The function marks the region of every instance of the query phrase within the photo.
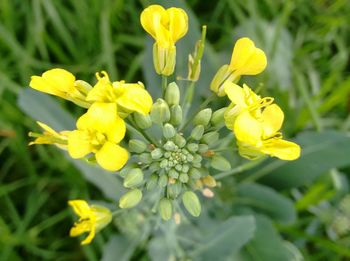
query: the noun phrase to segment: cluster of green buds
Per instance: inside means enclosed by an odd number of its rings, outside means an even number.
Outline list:
[[[182,131],[184,129],[183,110],[180,104],[180,90],[176,83],[172,82],[166,87],[164,99],[158,99],[153,105],[149,115],[134,114],[135,125],[144,130],[151,129],[155,132],[159,132],[161,137],[150,143],[143,140],[134,138],[129,140],[129,151],[136,155],[135,161],[128,164],[120,173],[124,180],[124,187],[131,189],[120,199],[120,208],[129,208],[138,204],[145,193],[154,193],[160,196],[156,199],[161,217],[165,220],[170,219],[175,212],[174,207],[179,205],[177,201],[182,201],[185,208],[192,216],[199,216],[201,211],[201,205],[197,195],[194,191],[201,190],[205,196],[211,197],[212,193],[210,189],[216,186],[216,181],[208,172],[209,167],[223,171],[231,169],[230,163],[222,156],[213,149],[218,145],[219,137],[218,131],[224,124],[224,109],[213,112],[209,107],[201,110],[195,115],[192,122],[193,128],[186,137]]]

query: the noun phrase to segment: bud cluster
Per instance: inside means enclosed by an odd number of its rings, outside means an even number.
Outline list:
[[[193,119],[193,129],[186,135],[182,134],[183,118],[182,108],[180,104],[180,92],[177,83],[173,82],[168,85],[163,99],[159,99],[154,103],[149,116],[134,114],[134,120],[139,128],[148,129],[155,123],[162,132],[162,137],[157,139],[157,144],[148,144],[139,139],[129,139],[129,151],[137,156],[137,164],[133,163],[129,164],[121,171],[121,175],[124,179],[124,187],[131,189],[120,199],[120,207],[125,208],[133,207],[140,202],[143,193],[147,192],[152,193],[159,192],[161,196],[158,200],[158,207],[161,217],[166,220],[171,219],[175,204],[172,202],[181,198],[185,209],[193,216],[198,216],[201,211],[200,201],[193,191],[216,186],[216,180],[209,174],[208,167],[223,171],[231,169],[230,163],[216,151],[214,147],[218,144],[219,136],[218,130],[223,126],[224,109],[214,112],[209,108],[199,111]]]

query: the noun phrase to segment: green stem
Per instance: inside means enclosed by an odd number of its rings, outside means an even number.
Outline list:
[[[132,124],[126,123],[126,126],[127,130],[141,137],[148,142],[152,144],[156,144],[158,143],[143,130],[139,130],[134,127],[133,125],[135,125],[131,122],[130,118],[129,120],[131,123]]]
[[[112,216],[114,217],[123,212],[125,210],[121,209],[117,209],[119,210],[116,210],[112,212]]]
[[[165,93],[167,86],[167,76],[162,75],[162,95],[163,99],[165,97]]]
[[[191,81],[187,88],[183,104],[182,109],[183,107],[183,115],[184,119],[186,119],[189,109],[190,109],[193,98],[194,90],[195,86],[195,82],[193,81]]]
[[[218,180],[223,178],[229,176],[239,173],[240,173],[247,170],[252,168],[258,165],[267,158],[265,157],[262,158],[254,161],[252,161],[248,162],[226,172],[223,172],[219,174],[214,176],[215,179]]]

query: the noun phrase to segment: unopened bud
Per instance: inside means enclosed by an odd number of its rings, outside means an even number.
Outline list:
[[[166,186],[168,182],[168,178],[167,175],[163,174],[159,177],[158,182],[159,187],[164,187]]]
[[[180,100],[180,91],[178,86],[174,81],[167,86],[165,94],[165,100],[168,104],[170,106],[174,105],[178,105]]]
[[[142,194],[141,190],[137,189],[134,189],[129,191],[120,198],[119,203],[119,207],[122,208],[131,208],[135,206],[140,202],[142,198]]]
[[[164,122],[168,122],[170,119],[170,112],[168,104],[162,99],[158,99],[153,105],[150,114],[150,116],[153,122],[160,125],[164,123]]]
[[[187,173],[188,172],[190,167],[189,166],[188,164],[183,164],[182,167],[182,172]]]
[[[214,144],[214,143],[218,141],[219,137],[219,133],[216,131],[211,131],[213,132],[209,132],[203,135],[202,140],[202,141],[210,146]]]
[[[152,162],[149,166],[149,170],[152,172],[158,171],[160,167],[160,163],[156,161]]]
[[[140,113],[136,112],[134,112],[133,117],[136,124],[140,129],[146,129],[152,126],[152,121],[149,115],[144,115]]]
[[[214,126],[218,129],[224,127],[225,125],[224,116],[227,109],[227,106],[216,111],[212,114],[211,123]]]
[[[168,174],[169,176],[170,177],[176,179],[179,177],[179,173],[174,169],[170,169]]]
[[[82,80],[76,80],[74,83],[75,88],[81,93],[86,96],[93,87],[88,83]]]
[[[178,126],[182,121],[182,109],[180,105],[174,105],[172,106],[171,107],[171,117],[170,121],[174,126]]]
[[[201,205],[199,200],[197,196],[194,192],[190,191],[187,191],[183,194],[182,199],[183,203],[186,209],[192,216],[197,217],[200,215],[201,211]]]
[[[131,169],[126,175],[124,179],[123,186],[127,188],[130,188],[135,187],[141,184],[143,180],[144,175],[143,174],[142,170],[138,168],[134,168],[136,169]]]
[[[163,146],[164,149],[168,151],[175,151],[176,149],[176,144],[175,146],[174,142],[170,141],[167,141]]]
[[[199,144],[198,152],[201,153],[201,154],[206,152],[206,150],[207,152],[209,148],[207,144]]]
[[[192,131],[190,136],[195,140],[200,140],[202,138],[204,131],[204,126],[202,125],[197,125]]]
[[[171,218],[172,214],[172,204],[171,200],[170,200],[166,198],[162,198],[159,203],[159,212],[163,220],[169,220]]]
[[[203,177],[201,180],[204,185],[208,187],[212,188],[216,186],[216,181],[212,176],[208,175],[208,176]]]
[[[199,147],[197,143],[191,143],[187,145],[187,149],[191,152],[193,153],[197,152]]]
[[[217,155],[213,157],[211,161],[211,167],[213,167],[215,169],[222,171],[227,171],[231,169],[231,166],[228,160],[221,156]]]
[[[174,140],[176,144],[179,148],[183,148],[186,144],[186,140],[182,135],[178,134],[175,135],[175,140]]]
[[[200,125],[207,126],[209,124],[212,114],[212,110],[210,108],[206,108],[206,109],[201,110],[195,117],[193,121],[195,125]]]
[[[130,163],[124,167],[123,168],[119,173],[119,175],[123,178],[125,178],[127,174],[128,173],[133,169],[138,167],[139,166],[135,163]]]
[[[139,158],[142,163],[146,164],[150,164],[152,162],[152,158],[150,154],[151,153],[144,153],[140,154]]]
[[[189,172],[189,177],[190,175],[191,179],[197,179],[201,178],[201,173],[198,169],[194,168],[191,168]]]
[[[189,179],[189,178],[188,174],[184,173],[181,173],[179,177],[179,180],[183,183],[187,183]]]
[[[167,188],[167,192],[169,197],[173,199],[176,199],[180,194],[182,190],[182,184],[180,182],[176,182],[173,184],[169,184]]]
[[[175,128],[171,125],[172,124],[167,123],[163,126],[163,136],[167,139],[169,139],[175,136],[176,132]]]
[[[152,152],[151,150],[151,155],[152,159],[157,160],[155,159],[160,159],[163,155],[162,150],[159,148],[154,149]]]
[[[144,152],[147,148],[147,146],[143,141],[136,139],[133,139],[129,140],[129,148],[130,152],[140,153]]]
[[[148,191],[152,190],[156,187],[158,180],[158,176],[156,174],[152,174],[148,180],[146,184],[146,188]]]

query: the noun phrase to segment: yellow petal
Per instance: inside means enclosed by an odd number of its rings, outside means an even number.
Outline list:
[[[105,132],[106,135],[108,140],[115,143],[119,143],[124,137],[126,132],[126,126],[124,120],[117,115],[114,120],[110,123],[109,127]]]
[[[112,171],[116,171],[120,169],[124,166],[128,159],[128,154],[127,150],[116,144],[111,142],[106,142],[100,150],[95,154],[97,162],[101,167],[107,170]]]
[[[263,134],[264,138],[270,137],[280,130],[281,127],[284,119],[284,114],[280,107],[276,104],[272,104],[272,105],[267,106],[263,111],[261,115],[262,116],[262,120]]]
[[[158,5],[152,5],[143,10],[140,17],[140,21],[142,26],[145,30],[147,32],[155,39],[157,39],[156,32],[156,26],[158,29],[160,22],[161,24],[161,18],[166,14],[165,10],[162,6]]]
[[[242,108],[246,108],[247,106],[247,105],[245,101],[245,93],[242,88],[238,85],[228,81],[227,80],[224,84],[224,89],[228,97],[231,101],[232,103],[241,107]]]
[[[113,88],[108,76],[108,74],[104,71],[100,72],[102,73],[96,73],[96,78],[97,76],[98,81],[94,86],[88,93],[87,97],[86,98],[87,101],[104,102],[114,102],[115,96],[114,98]]]
[[[85,245],[91,243],[91,242],[93,239],[95,235],[95,228],[96,227],[92,226],[89,234],[81,243],[81,245]]]
[[[73,209],[76,214],[81,217],[85,217],[90,215],[91,213],[90,207],[89,207],[88,203],[84,200],[71,200],[67,202]]]
[[[243,111],[245,112],[240,113],[235,121],[234,126],[234,132],[236,137],[238,141],[244,142],[254,146],[258,146],[262,145],[262,130],[261,123],[254,118],[248,111]]]
[[[65,98],[66,94],[74,91],[75,76],[69,72],[63,69],[55,68],[57,69],[52,69],[47,71],[43,73],[41,77],[39,76],[32,76],[31,81],[29,85],[34,89],[47,93]]]
[[[241,111],[239,107],[238,106],[231,103],[226,110],[224,114],[224,117],[225,123],[228,129],[233,130],[235,121],[237,117]]]
[[[263,146],[261,151],[265,153],[283,160],[294,160],[300,157],[301,148],[298,144],[280,139],[272,139],[274,140],[270,140]]]
[[[94,213],[95,217],[96,227],[95,225],[96,231],[96,232],[100,231],[102,229],[111,222],[112,218],[112,214],[110,210],[107,208],[103,206],[97,205],[91,205],[91,211]]]
[[[141,88],[139,84],[123,84],[116,88],[123,88],[124,90],[123,94],[117,99],[117,104],[131,111],[135,111],[145,115],[149,113],[153,103],[152,98],[148,92],[145,89]]]
[[[70,132],[68,136],[68,151],[71,157],[77,159],[77,158],[81,158],[92,152],[93,148],[91,145],[90,141],[90,137],[87,132],[83,131],[76,130],[71,132]]]
[[[266,56],[264,52],[260,49],[255,47],[254,42],[248,38],[241,38],[236,42],[231,59],[230,66],[231,70],[236,71],[237,74],[242,75],[255,75],[261,72],[266,68],[267,62]]]
[[[169,18],[169,28],[170,34],[174,43],[184,36],[187,33],[188,29],[188,17],[186,13],[183,9],[179,8],[175,8],[173,7],[166,10],[167,14]]]

